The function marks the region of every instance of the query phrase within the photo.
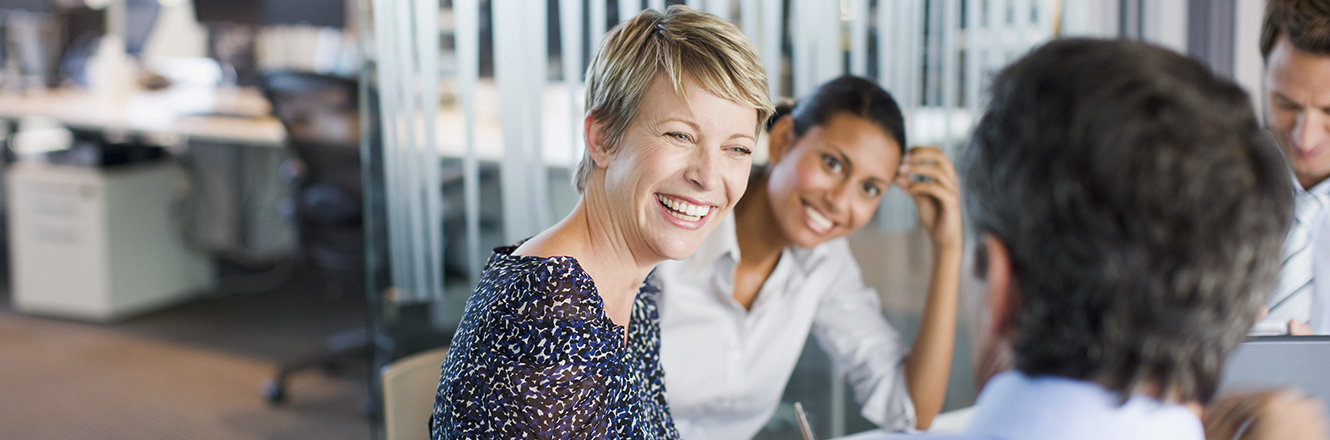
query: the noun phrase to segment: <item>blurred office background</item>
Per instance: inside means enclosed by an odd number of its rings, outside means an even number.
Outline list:
[[[577,200],[569,175],[581,155],[582,78],[603,32],[641,10],[679,3],[714,13],[735,22],[761,51],[773,99],[797,98],[824,81],[848,72],[876,80],[895,95],[905,110],[912,145],[938,145],[954,156],[963,146],[993,72],[1048,38],[1079,36],[1139,38],[1188,53],[1258,93],[1262,68],[1256,46],[1263,0],[333,0],[0,0],[0,129],[5,135],[7,286],[0,321],[0,430],[3,438],[383,438],[383,367],[447,345],[490,248],[529,237],[562,218]],[[882,295],[883,312],[908,342],[918,324],[931,256],[909,200],[893,188],[875,218],[851,242],[869,283]],[[758,438],[800,439],[790,403],[803,402],[821,439],[870,429],[832,363],[810,339],[779,411]],[[969,406],[976,395],[970,363],[972,333],[963,310],[945,410]]]

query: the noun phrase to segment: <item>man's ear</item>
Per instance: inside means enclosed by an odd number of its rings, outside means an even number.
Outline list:
[[[795,138],[793,129],[794,121],[791,115],[786,115],[779,118],[772,126],[768,134],[768,150],[769,160],[771,164],[779,163],[793,146]]]
[[[1008,248],[1001,240],[990,234],[984,234],[981,240],[983,248],[978,251],[982,254],[983,264],[977,268],[985,279],[988,320],[987,334],[991,338],[1004,338],[1018,331],[1020,295],[1014,284],[1014,270]]]
[[[586,140],[586,147],[588,155],[597,168],[604,168],[608,162],[610,154],[606,144],[608,135],[606,135],[605,124],[597,121],[590,111],[585,115],[584,124],[584,137]]]

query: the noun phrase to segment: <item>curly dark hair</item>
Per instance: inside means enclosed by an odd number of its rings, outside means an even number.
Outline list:
[[[1293,47],[1313,54],[1325,56],[1330,55],[1330,3],[1323,0],[1267,0],[1260,40],[1260,50],[1264,60],[1268,60],[1270,54],[1281,35],[1288,35]]]
[[[1246,94],[1237,85],[1214,76],[1199,63],[1169,51],[1139,42],[1072,39],[1050,42],[1001,71],[993,81],[991,101],[961,159],[965,208],[976,234],[992,234],[1009,248],[1019,300],[1015,351],[1016,367],[1027,375],[1051,375],[1101,382],[1124,399],[1135,392],[1207,402],[1214,394],[1226,356],[1244,337],[1277,276],[1281,243],[1291,220],[1292,185],[1280,151],[1262,130]]]

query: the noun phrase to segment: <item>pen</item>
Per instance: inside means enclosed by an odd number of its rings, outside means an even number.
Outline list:
[[[808,422],[807,415],[800,402],[795,402],[794,407],[801,432],[804,440],[815,440],[815,438],[810,423]]]

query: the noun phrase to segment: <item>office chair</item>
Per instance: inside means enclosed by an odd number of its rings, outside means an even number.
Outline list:
[[[286,127],[288,148],[293,158],[284,166],[293,186],[293,211],[297,234],[296,260],[319,270],[329,278],[327,288],[340,290],[347,285],[358,291],[365,281],[365,244],[363,224],[358,83],[354,80],[306,72],[282,70],[263,73],[260,78],[260,87],[271,104],[273,114]],[[334,366],[343,361],[368,357],[370,350],[367,328],[357,328],[331,335],[322,349],[279,365],[275,376],[262,385],[263,396],[271,403],[280,403],[286,399],[285,385],[288,377],[302,370]]]
[[[441,366],[446,358],[448,348],[444,347],[420,352],[385,365],[381,371],[381,379],[383,386],[384,440],[426,439],[430,435],[428,428],[440,373]]]

